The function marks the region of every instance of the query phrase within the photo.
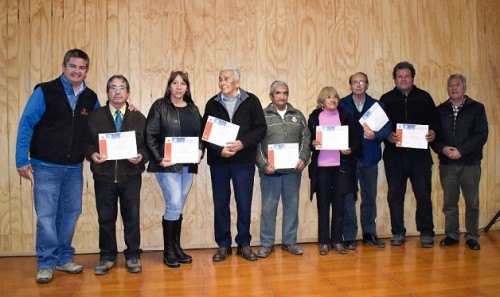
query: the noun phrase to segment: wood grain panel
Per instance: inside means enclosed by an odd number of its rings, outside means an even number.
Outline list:
[[[130,101],[146,115],[152,103],[164,93],[168,76],[172,70],[188,71],[193,96],[202,113],[207,100],[218,92],[217,76],[221,65],[234,64],[242,69],[242,87],[258,96],[264,107],[269,103],[269,85],[276,79],[286,80],[290,87],[290,102],[307,116],[315,108],[317,95],[322,86],[333,85],[343,97],[349,93],[348,76],[357,71],[367,72],[370,80],[369,94],[377,98],[394,87],[391,70],[398,61],[407,60],[413,63],[417,71],[416,84],[430,93],[438,104],[447,98],[446,79],[451,73],[460,72],[468,78],[468,94],[486,105],[490,128],[489,140],[484,150],[483,173],[480,185],[480,225],[485,226],[500,207],[500,145],[497,96],[500,91],[499,73],[500,59],[499,2],[494,0],[300,0],[296,1],[172,0],[46,0],[8,0],[0,3],[0,64],[0,100],[0,134],[7,136],[0,139],[0,165],[7,169],[0,173],[0,255],[34,253],[35,214],[33,208],[31,183],[19,179],[15,165],[15,144],[19,118],[35,84],[60,76],[63,55],[68,49],[80,47],[90,55],[91,63],[86,83],[98,94],[101,104],[106,102],[105,83],[111,75],[119,73],[126,75],[131,85]],[[213,247],[213,206],[209,168],[205,158],[200,165],[184,210],[183,243],[186,247]],[[141,202],[142,245],[144,249],[162,249],[161,217],[165,208],[162,193],[153,174],[144,172]],[[78,252],[97,251],[98,229],[92,174],[85,162],[82,212],[76,230],[74,244]],[[307,170],[303,173],[300,194],[299,241],[315,241],[317,237],[316,201],[309,201],[309,180]],[[377,231],[381,237],[390,237],[390,217],[386,200],[387,188],[382,161],[379,165]],[[443,233],[442,190],[439,182],[437,158],[433,153],[436,163],[433,168],[432,193],[435,229],[436,233]],[[252,244],[259,244],[259,224],[261,201],[259,177],[256,173],[251,220]],[[414,216],[416,201],[409,185],[406,197],[405,215],[408,234],[417,234]],[[124,248],[121,220],[117,221],[120,250]],[[280,243],[282,216],[279,212],[276,241]],[[234,200],[231,204],[233,226],[231,231],[236,234]],[[462,215],[464,204],[460,201]]]

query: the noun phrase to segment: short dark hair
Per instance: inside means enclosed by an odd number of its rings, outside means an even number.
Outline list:
[[[393,70],[393,79],[396,79],[396,75],[397,71],[402,69],[406,69],[410,70],[411,74],[411,77],[414,78],[416,74],[416,72],[414,66],[410,63],[406,61],[402,61],[395,65],[395,66]]]
[[[83,51],[79,49],[72,49],[68,51],[67,51],[64,57],[63,64],[65,66],[67,66],[67,64],[71,58],[80,58],[85,60],[86,62],[87,71],[89,68],[90,60],[87,54]]]
[[[128,93],[130,93],[130,86],[128,81],[126,77],[122,75],[113,75],[108,79],[106,88],[106,92],[108,92],[111,86],[111,82],[115,79],[119,79],[125,82],[126,88]]]

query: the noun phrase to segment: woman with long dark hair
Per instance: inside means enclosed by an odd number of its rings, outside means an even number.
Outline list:
[[[201,115],[191,96],[188,74],[181,71],[172,71],[168,80],[166,91],[164,97],[159,99],[154,102],[148,114],[145,134],[146,142],[151,154],[151,158],[147,170],[149,172],[154,172],[162,191],[165,202],[165,210],[162,220],[164,243],[163,261],[168,267],[177,268],[183,263],[192,263],[192,257],[184,252],[180,245],[180,237],[182,225],[182,212],[190,188],[197,170],[198,164],[177,164],[165,157],[165,137],[201,137]],[[203,148],[200,141],[198,161],[203,157]]]

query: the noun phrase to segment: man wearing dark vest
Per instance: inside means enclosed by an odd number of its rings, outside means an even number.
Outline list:
[[[83,144],[86,134],[88,113],[100,106],[96,93],[89,88],[84,81],[87,75],[90,61],[86,53],[78,49],[72,49],[65,54],[62,66],[62,74],[54,80],[37,85],[26,105],[19,124],[16,146],[16,166],[20,176],[34,182],[34,204],[37,217],[36,238],[36,248],[38,272],[36,279],[38,283],[51,282],[54,269],[74,274],[79,273],[83,270],[83,266],[75,263],[73,259],[74,249],[71,245],[76,223],[82,207],[83,176],[82,172],[83,152]]]

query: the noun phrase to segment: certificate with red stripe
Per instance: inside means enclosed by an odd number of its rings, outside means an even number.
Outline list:
[[[187,164],[192,163],[198,163],[199,137],[165,137],[165,158],[170,159],[170,162],[175,163]]]
[[[239,126],[235,124],[226,121],[212,116],[209,116],[202,136],[202,140],[215,144],[219,146],[225,147],[227,143],[231,141],[235,141],[239,130]]]
[[[273,165],[275,169],[284,169],[295,168],[296,165],[299,159],[299,150],[298,143],[281,143],[277,144],[268,144],[268,157],[269,163]]]
[[[101,157],[107,160],[117,160],[133,158],[137,157],[137,152],[136,135],[135,131],[125,131],[127,132],[107,133],[98,133],[99,145],[99,152]]]

